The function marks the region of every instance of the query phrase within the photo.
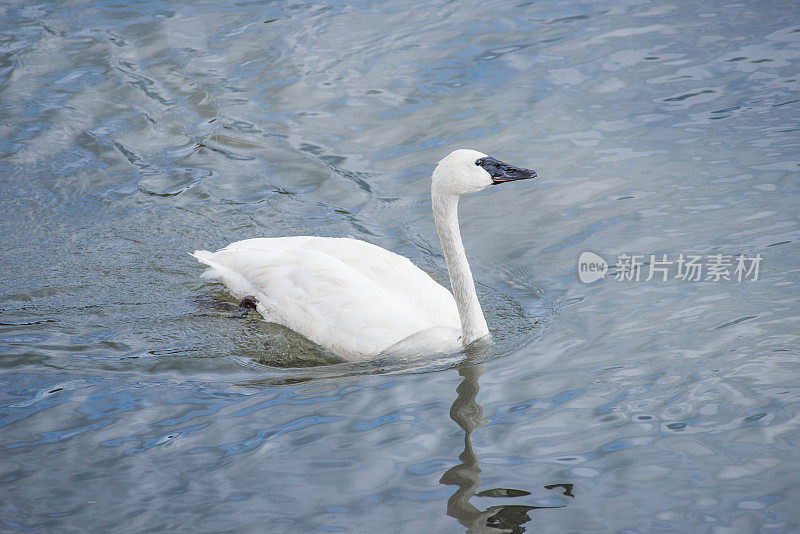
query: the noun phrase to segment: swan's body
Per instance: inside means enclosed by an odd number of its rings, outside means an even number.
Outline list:
[[[267,320],[284,325],[348,360],[358,360],[379,354],[389,347],[416,333],[430,328],[445,327],[456,337],[461,333],[457,307],[451,293],[406,258],[369,243],[355,239],[311,237],[294,237],[252,239],[236,242],[215,253],[199,251],[194,254],[200,261],[210,266],[209,275],[220,278],[232,294],[238,298],[251,295],[257,299],[257,309]]]
[[[217,252],[195,251],[194,256],[209,267],[204,276],[220,279],[235,297],[249,296],[255,297],[257,310],[269,321],[284,325],[347,360],[366,360],[398,346],[432,352],[457,350],[489,333],[476,293],[459,232],[457,213],[458,198],[462,194],[475,192],[495,183],[533,177],[535,173],[506,165],[474,150],[456,150],[439,163],[433,175],[432,200],[435,219],[451,280],[452,294],[406,258],[366,242],[350,238],[292,237],[252,239],[236,242]]]

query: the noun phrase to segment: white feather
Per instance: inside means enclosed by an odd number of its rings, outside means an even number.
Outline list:
[[[460,328],[458,310],[451,294],[408,259],[371,244],[356,239],[309,237],[293,237],[253,239],[236,242],[217,252],[195,251],[193,256],[210,267],[203,276],[220,279],[236,298],[253,295],[258,302],[257,309],[269,321],[284,325],[348,360],[359,360],[374,356],[411,335],[435,326]]]

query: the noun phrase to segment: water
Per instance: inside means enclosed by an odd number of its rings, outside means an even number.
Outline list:
[[[391,532],[685,532],[795,532],[800,531],[798,338],[800,19],[794,3],[592,2],[432,2],[318,3],[110,2],[11,3],[0,6],[0,265],[4,283],[0,287],[0,530],[78,531]],[[356,236],[406,255],[446,284],[428,196],[430,170],[437,160],[455,147],[472,147],[539,172],[538,182],[506,185],[461,201],[462,230],[495,345],[452,357],[346,365],[331,362],[300,337],[254,317],[238,318],[234,303],[217,284],[200,280],[201,268],[185,252],[251,237],[303,234]],[[588,286],[577,279],[577,258],[588,250],[613,263],[620,254],[762,255],[759,277],[742,281],[617,281],[612,274]]]

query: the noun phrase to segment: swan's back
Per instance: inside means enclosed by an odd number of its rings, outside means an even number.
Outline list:
[[[250,294],[256,297],[258,310],[267,320],[284,325],[348,360],[357,360],[373,357],[388,347],[424,330],[443,327],[461,330],[457,307],[451,293],[406,258],[369,243],[354,239],[300,236],[294,237],[250,239],[233,243],[217,252],[197,251],[192,255],[210,267],[203,276],[210,278],[219,278],[238,299]]]

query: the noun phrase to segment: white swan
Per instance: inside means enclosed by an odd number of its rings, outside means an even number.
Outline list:
[[[286,326],[346,360],[366,360],[399,347],[428,352],[459,350],[489,333],[477,295],[460,234],[457,213],[459,196],[482,190],[494,184],[536,177],[536,172],[506,164],[477,151],[458,149],[442,159],[433,172],[431,190],[433,213],[451,282],[452,294],[406,258],[367,242],[348,238],[299,237],[259,238],[235,242],[216,252],[198,250],[191,255],[210,267],[202,276],[220,279],[233,295],[254,305],[266,320]]]

